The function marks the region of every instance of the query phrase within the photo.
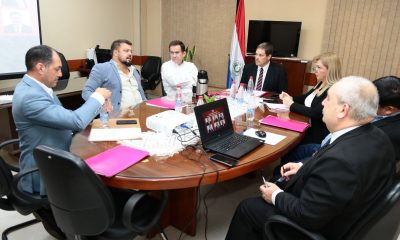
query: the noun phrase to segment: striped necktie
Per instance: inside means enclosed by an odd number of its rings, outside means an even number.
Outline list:
[[[256,90],[261,91],[262,89],[263,73],[263,68],[260,68],[259,76],[257,81]]]

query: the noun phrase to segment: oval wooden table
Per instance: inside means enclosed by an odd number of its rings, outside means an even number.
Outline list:
[[[211,153],[206,153],[189,148],[179,153],[167,158],[153,157],[149,157],[121,172],[112,178],[101,177],[106,185],[119,188],[150,190],[170,190],[170,200],[161,222],[163,227],[171,225],[185,232],[190,235],[194,236],[196,228],[196,220],[195,216],[198,199],[198,189],[201,185],[212,184],[236,178],[243,175],[261,168],[276,160],[285,154],[300,142],[305,134],[288,130],[257,124],[259,119],[267,115],[277,115],[277,113],[273,113],[264,108],[257,108],[255,116],[255,122],[257,122],[254,127],[266,131],[286,136],[286,138],[274,146],[265,144],[241,158],[236,167],[230,168],[217,163],[211,162],[208,158]],[[90,125],[87,129],[75,135],[72,142],[71,148],[71,152],[79,156],[84,160],[117,145],[117,142],[89,142],[88,137],[90,130]],[[146,121],[146,117],[167,110],[158,107],[148,106],[142,102],[134,111],[135,117],[139,118],[142,131],[148,131],[145,125]],[[278,116],[306,122],[308,118],[292,113],[278,113]]]

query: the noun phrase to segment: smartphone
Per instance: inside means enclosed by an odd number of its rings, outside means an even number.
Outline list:
[[[224,155],[218,154],[216,154],[212,156],[211,155],[210,160],[226,165],[230,167],[235,167],[238,161],[237,159],[233,158]]]
[[[128,120],[117,120],[116,123],[117,125],[132,124],[137,124],[137,121],[135,120],[130,120],[126,119]]]

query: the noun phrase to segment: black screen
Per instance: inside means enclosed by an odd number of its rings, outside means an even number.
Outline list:
[[[250,20],[249,23],[248,31],[247,54],[254,54],[256,50],[258,44],[264,42],[268,42],[272,44],[274,48],[273,56],[280,57],[297,57],[301,28],[301,22],[275,21],[268,21]]]

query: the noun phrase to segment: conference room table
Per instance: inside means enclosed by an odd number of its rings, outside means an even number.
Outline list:
[[[298,144],[305,134],[265,125],[260,125],[257,121],[268,115],[277,115],[281,117],[306,122],[307,118],[297,114],[286,112],[275,113],[270,111],[265,107],[257,107],[253,127],[269,132],[287,136],[283,140],[275,145],[264,144],[241,158],[235,167],[230,168],[224,165],[210,161],[209,156],[213,154],[188,147],[180,152],[170,157],[163,157],[151,156],[135,164],[114,176],[109,178],[101,176],[102,181],[108,186],[119,188],[147,190],[169,190],[169,201],[161,221],[162,228],[171,225],[192,236],[196,235],[196,220],[197,206],[199,199],[199,186],[213,184],[236,178],[264,167],[280,158]],[[74,136],[71,147],[71,152],[82,158],[86,159],[118,145],[116,141],[92,142],[88,141],[91,126]],[[139,118],[142,132],[150,130],[146,127],[146,117],[167,110],[162,108],[151,106],[141,103],[134,110],[134,117]],[[235,131],[242,131],[245,127],[245,115],[240,123],[236,117]]]

